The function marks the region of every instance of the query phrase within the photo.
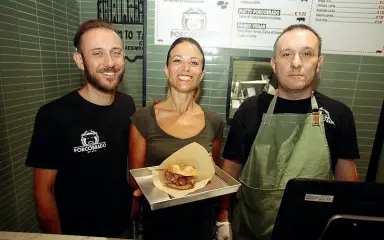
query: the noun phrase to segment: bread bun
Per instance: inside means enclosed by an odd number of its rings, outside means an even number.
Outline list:
[[[197,176],[198,174],[197,170],[192,166],[184,164],[174,164],[169,167],[168,171],[184,176]]]
[[[190,184],[182,185],[184,186],[179,186],[175,184],[169,183],[166,184],[166,185],[172,188],[173,188],[181,190],[185,190],[190,189],[194,187],[194,185]]]

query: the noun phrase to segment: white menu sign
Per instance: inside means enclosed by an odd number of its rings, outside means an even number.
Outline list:
[[[311,26],[319,33],[323,40],[323,52],[328,53],[384,56],[384,0],[245,0],[156,0],[155,11],[155,26],[154,30],[155,44],[169,45],[176,39],[183,36],[195,38],[202,46],[272,50],[275,40],[284,28],[292,24],[302,23]]]
[[[337,53],[341,52],[345,54],[372,55],[379,55],[383,56],[384,46],[384,0],[379,0],[320,0],[314,1],[309,23],[313,28],[319,32],[323,39],[324,51],[330,53]]]
[[[229,47],[231,46],[231,42],[232,6],[233,4],[231,0],[227,1],[221,5],[215,0],[162,0],[156,1],[155,12],[155,43],[169,45],[176,39],[179,37],[191,37],[195,39],[203,46]]]
[[[235,1],[232,28],[233,33],[232,38],[232,47],[269,50],[273,49],[274,42],[283,29],[292,24],[308,22],[306,15],[310,11],[311,5],[306,1],[272,0],[274,1],[263,0],[256,1],[248,0],[238,0],[240,1]]]

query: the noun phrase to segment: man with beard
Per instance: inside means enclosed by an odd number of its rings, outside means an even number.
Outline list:
[[[85,72],[86,80],[83,87],[41,107],[36,116],[35,124],[26,164],[34,168],[34,189],[37,217],[43,231],[48,233],[78,235],[112,237],[121,237],[130,226],[130,213],[132,194],[126,178],[129,127],[131,115],[135,112],[135,106],[132,98],[116,90],[124,75],[124,55],[122,42],[111,24],[100,20],[90,20],[79,27],[74,40],[74,46],[78,49],[73,55],[74,60],[79,68]]]
[[[263,93],[257,96],[248,98],[237,111],[227,139],[223,155],[224,159],[222,168],[232,176],[239,179],[242,184],[238,192],[232,218],[233,233],[236,239],[270,239],[273,228],[284,190],[288,181],[294,178],[304,178],[349,181],[358,181],[355,161],[359,156],[354,119],[351,110],[344,104],[328,97],[315,90],[315,80],[323,62],[323,57],[321,53],[321,38],[313,29],[306,25],[291,25],[283,31],[276,41],[274,47],[274,56],[271,60],[271,66],[278,79],[278,91],[273,95]],[[231,239],[231,226],[228,221],[230,196],[221,197],[217,226],[217,239]]]

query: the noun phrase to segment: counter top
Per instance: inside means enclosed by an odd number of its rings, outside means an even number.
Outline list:
[[[53,239],[56,240],[120,240],[117,238],[93,237],[81,236],[59,235],[50,234],[34,233],[14,232],[4,232],[0,231],[0,240],[49,240]]]

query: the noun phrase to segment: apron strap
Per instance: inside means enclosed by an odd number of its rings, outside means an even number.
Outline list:
[[[276,104],[277,99],[278,95],[278,91],[277,90],[268,108],[267,115],[273,115],[275,106]]]
[[[312,91],[311,98],[311,102],[312,112],[314,109],[318,109],[318,105],[314,95]]]

